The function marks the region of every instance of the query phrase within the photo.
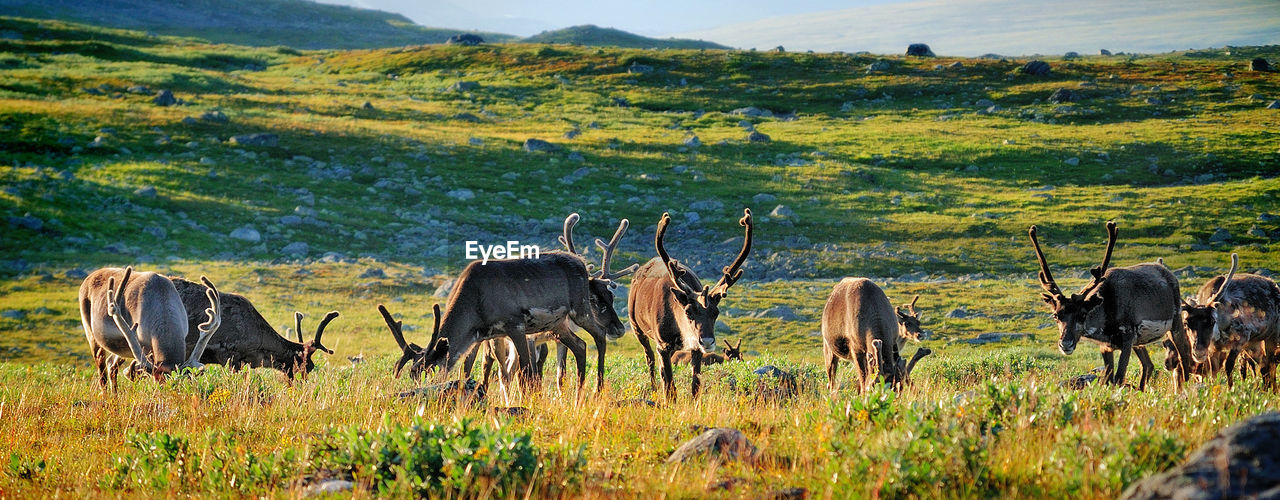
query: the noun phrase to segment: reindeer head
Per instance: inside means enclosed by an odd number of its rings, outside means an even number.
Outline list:
[[[1030,226],[1029,233],[1040,266],[1039,279],[1042,287],[1046,291],[1042,295],[1043,300],[1049,305],[1060,332],[1059,348],[1063,354],[1072,354],[1080,338],[1090,329],[1101,328],[1104,311],[1100,308],[1106,298],[1098,292],[1105,279],[1105,275],[1117,237],[1117,228],[1115,222],[1108,222],[1106,226],[1108,233],[1108,242],[1102,265],[1091,269],[1093,280],[1079,292],[1068,297],[1062,293],[1052,276],[1046,260],[1038,242],[1036,225]]]
[[[571,315],[574,322],[585,329],[603,333],[606,338],[613,340],[620,338],[626,331],[613,305],[615,297],[613,292],[617,287],[617,280],[634,273],[639,266],[634,264],[617,272],[610,272],[610,262],[621,238],[629,227],[629,221],[623,218],[610,241],[606,244],[602,239],[596,239],[595,243],[602,253],[602,262],[599,270],[591,275],[588,280],[588,311],[573,311]],[[572,232],[580,217],[576,212],[566,218],[562,235],[559,240],[571,254],[578,255],[573,241]]]
[[[1221,300],[1238,267],[1238,255],[1234,253],[1231,256],[1231,267],[1225,278],[1219,277],[1213,280],[1222,280],[1215,293],[1203,304],[1199,304],[1195,298],[1184,299],[1182,303],[1182,310],[1183,322],[1193,343],[1192,357],[1195,362],[1202,362],[1207,359],[1210,344],[1227,341],[1220,326],[1222,321],[1229,321],[1234,313],[1233,308],[1229,302]]]
[[[744,209],[744,214],[738,223],[746,229],[743,247],[731,264],[723,269],[723,275],[714,287],[704,285],[700,289],[685,279],[687,269],[669,256],[664,245],[664,236],[670,221],[670,213],[664,213],[658,225],[655,243],[657,251],[668,271],[671,281],[670,291],[683,310],[683,314],[676,314],[678,323],[683,323],[680,330],[685,333],[685,348],[692,348],[699,345],[705,349],[715,344],[714,327],[719,313],[718,304],[726,295],[729,288],[739,280],[742,275],[742,267],[749,253],[752,242],[753,224],[750,209]],[[698,338],[690,338],[695,333]]]
[[[920,313],[914,307],[919,298],[919,295],[915,295],[910,303],[903,306],[896,307],[895,311],[899,327],[899,333],[900,337],[916,342],[928,337],[928,334],[922,329],[920,321]]]
[[[321,343],[323,333],[328,324],[339,316],[339,311],[331,311],[322,319],[315,332],[313,339],[308,341],[304,340],[302,332],[302,323],[303,313],[295,311],[295,333],[301,349],[296,351],[292,359],[276,360],[276,368],[287,374],[290,379],[297,377],[304,379],[315,367],[312,357],[319,350],[331,355],[335,352]]]
[[[742,354],[740,347],[743,340],[740,337],[736,345],[731,345],[727,339],[723,341],[725,347],[724,352],[725,361],[735,360],[739,361],[743,361]]]
[[[431,365],[425,362],[427,351],[415,343],[407,343],[403,335],[402,322],[395,320],[384,305],[379,304],[378,309],[402,352],[400,359],[395,363],[393,375],[398,378],[406,364],[410,364],[409,377],[415,380],[421,380],[427,370],[434,367],[447,356],[447,340],[439,338],[439,331],[442,318],[439,304],[433,305],[434,327],[428,345],[434,347],[443,347],[443,352],[439,354]]]
[[[931,349],[924,347],[920,347],[913,355],[909,361],[903,358],[899,354],[896,358],[897,373],[895,375],[899,381],[898,388],[910,384],[911,380],[910,375],[919,360],[932,353]]]

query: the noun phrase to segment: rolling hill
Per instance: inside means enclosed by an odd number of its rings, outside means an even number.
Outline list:
[[[628,48],[726,49],[730,47],[711,42],[700,40],[672,38],[663,39],[646,37],[613,28],[604,28],[593,25],[581,25],[550,31],[546,31],[521,40],[525,43],[538,43],[571,44],[590,46],[606,46]]]
[[[372,48],[441,43],[461,30],[420,26],[401,15],[381,11],[318,3],[305,0],[257,0],[250,2],[226,0],[0,0],[0,12],[14,16],[82,22],[103,26],[147,31],[154,34],[197,37],[216,42],[255,46],[283,45],[301,49]],[[491,42],[509,40],[516,37],[494,33],[476,33]]]

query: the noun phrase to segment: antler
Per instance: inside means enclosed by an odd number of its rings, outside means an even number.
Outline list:
[[[745,262],[749,254],[753,238],[753,227],[751,210],[745,207],[743,216],[739,221],[739,225],[746,227],[743,247],[730,266],[723,268],[723,275],[713,289],[712,293],[722,296],[727,293],[727,289],[737,282],[740,278],[742,274],[742,266]]]
[[[931,349],[924,347],[920,347],[913,355],[906,365],[904,376],[904,380],[909,380],[911,372],[913,371],[914,367],[919,360],[932,353]]]
[[[670,222],[670,213],[664,212],[658,224],[655,241],[655,246],[658,253],[664,264],[668,269],[670,277],[677,288],[688,294],[693,294],[700,293],[700,291],[692,288],[684,283],[681,278],[686,273],[677,260],[671,259],[664,246],[664,238],[666,230]]]
[[[915,305],[917,302],[920,296],[918,294],[913,297],[912,301],[908,304],[908,308],[911,313],[914,314],[916,313]]]
[[[1062,296],[1062,293],[1052,276],[1049,267],[1039,244],[1037,236],[1037,227],[1032,225],[1029,230],[1029,236],[1031,240],[1040,266],[1039,279],[1042,287],[1050,294],[1054,296]]]
[[[294,320],[295,318],[295,334],[297,338],[298,343],[301,344],[305,343],[302,333],[302,319],[305,315],[299,311],[295,311]]]
[[[634,264],[615,273],[609,272],[611,259],[622,237],[629,227],[629,221],[626,219],[622,219],[618,228],[608,244],[597,238],[594,243],[601,249],[603,254],[601,268],[598,278],[608,280],[616,280],[633,273],[638,269],[639,265]]]
[[[207,288],[206,295],[212,305],[204,311],[209,319],[198,326],[200,333],[196,344],[183,366],[197,368],[202,366],[199,361],[213,335],[220,326],[222,315],[221,297],[219,292],[207,277],[201,275],[201,280]]]
[[[334,352],[332,349],[328,348],[321,343],[321,339],[325,329],[329,323],[335,319],[340,315],[338,311],[331,311],[322,319],[316,331],[312,345],[315,349],[320,350],[332,355]]]
[[[569,253],[577,253],[572,237],[572,232],[574,227],[580,218],[579,213],[571,213],[565,220],[563,228],[563,234],[558,239],[561,244],[565,246]]]
[[[1219,301],[1225,292],[1238,266],[1238,254],[1234,253],[1230,255],[1232,263],[1229,272],[1219,288],[1213,297],[1208,303],[1212,304]]]
[[[404,366],[409,362],[420,356],[423,351],[421,347],[415,344],[406,343],[402,330],[402,322],[395,320],[384,305],[379,304],[378,309],[392,334],[402,351],[402,357],[396,362],[394,370],[394,376],[398,378]]]
[[[130,322],[130,318],[124,317],[127,313],[121,292],[125,288],[132,273],[132,267],[128,266],[125,271],[117,289],[114,277],[109,278],[107,294],[107,312],[124,336],[136,361],[149,373],[155,374],[156,370],[155,366],[143,351],[136,333],[137,323]]]
[[[740,350],[741,345],[743,340],[742,337],[740,337],[736,344],[734,348],[738,350]]]

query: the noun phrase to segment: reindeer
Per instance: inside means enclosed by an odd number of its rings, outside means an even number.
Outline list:
[[[339,316],[339,311],[331,311],[321,320],[311,340],[304,340],[301,325],[303,313],[294,312],[296,342],[280,335],[263,317],[245,296],[227,292],[221,294],[223,306],[223,321],[218,338],[209,343],[200,358],[201,363],[225,365],[234,370],[246,368],[271,367],[285,374],[289,381],[299,378],[305,378],[314,368],[313,354],[322,351],[331,355],[335,352],[321,343],[322,336],[328,324]],[[179,277],[169,277],[187,309],[189,331],[194,332],[200,317],[196,312],[201,288],[198,284]],[[186,340],[188,352],[192,352],[198,340],[194,333],[189,333]]]
[[[600,272],[593,274],[588,272],[586,261],[581,256],[562,252],[543,253],[540,258],[490,261],[486,264],[475,260],[464,269],[449,296],[437,334],[417,359],[411,372],[429,367],[444,367],[443,373],[449,373],[478,343],[504,335],[511,340],[518,355],[522,377],[529,384],[533,374],[533,362],[526,337],[527,333],[552,330],[570,320],[591,334],[616,339],[625,331],[612,305],[615,282],[623,273],[611,273],[608,267],[613,251],[605,252]]]
[[[703,354],[702,365],[707,366],[725,363],[729,361],[743,361],[742,355],[740,347],[742,342],[741,337],[736,345],[732,345],[727,340],[723,340],[724,346],[724,354],[712,352]],[[690,350],[681,350],[675,352],[672,356],[671,360],[673,365],[688,364],[692,358]]]
[[[109,387],[114,392],[117,387],[117,371],[123,360],[131,358],[138,362],[139,370],[161,381],[169,374],[186,368],[199,369],[203,366],[199,360],[214,333],[218,331],[222,316],[220,294],[208,278],[202,277],[209,306],[205,310],[207,321],[198,325],[199,336],[192,352],[188,356],[185,341],[188,333],[187,312],[171,280],[153,272],[141,272],[134,276],[132,267],[99,269],[87,276],[78,293],[83,325],[99,375],[98,382],[104,391]]]
[[[674,402],[676,394],[672,373],[672,356],[676,351],[685,350],[690,351],[692,372],[692,395],[695,399],[700,393],[700,374],[704,349],[715,344],[714,326],[719,313],[718,304],[727,294],[728,289],[741,278],[743,265],[748,257],[752,243],[753,225],[750,209],[744,209],[744,215],[738,223],[745,228],[745,237],[742,249],[729,266],[723,268],[723,274],[714,287],[704,286],[693,270],[670,258],[664,246],[664,236],[670,221],[670,214],[664,213],[659,221],[654,244],[659,255],[640,267],[632,281],[632,290],[628,297],[630,320],[637,337],[646,354],[652,389],[656,390],[654,350],[651,341],[656,342],[662,361],[662,377],[667,398]]]
[[[1228,387],[1233,387],[1233,373],[1236,362],[1241,352],[1247,352],[1246,357],[1254,357],[1261,366],[1264,385],[1271,386],[1273,382],[1274,353],[1280,340],[1280,287],[1271,279],[1253,274],[1235,274],[1238,267],[1238,254],[1232,253],[1229,274],[1211,279],[1199,289],[1195,298],[1185,299],[1182,304],[1182,317],[1194,346],[1191,357],[1198,363],[1211,361],[1210,351],[1226,353],[1223,362],[1227,377]],[[1209,370],[1211,376],[1217,370]]]
[[[1181,361],[1178,366],[1177,389],[1188,379],[1192,363],[1179,309],[1179,284],[1167,267],[1157,263],[1143,263],[1126,267],[1108,268],[1118,233],[1115,222],[1107,222],[1108,242],[1101,266],[1091,269],[1092,280],[1079,291],[1068,297],[1061,292],[1052,275],[1037,238],[1037,226],[1030,226],[1029,233],[1040,267],[1039,278],[1043,290],[1042,298],[1049,307],[1060,332],[1059,349],[1065,355],[1072,355],[1081,337],[1099,343],[1105,369],[1103,380],[1109,384],[1123,385],[1131,352],[1137,356],[1143,367],[1138,390],[1143,390],[1155,367],[1144,346],[1168,336],[1178,350]],[[1114,358],[1114,350],[1120,350],[1118,365]]]
[[[833,392],[837,389],[836,380],[840,360],[853,361],[858,368],[860,392],[871,388],[878,377],[897,388],[905,384],[911,370],[917,361],[932,352],[925,348],[918,349],[910,362],[904,362],[901,353],[907,339],[919,341],[923,335],[915,305],[918,300],[917,294],[907,306],[895,308],[881,288],[866,278],[846,277],[836,284],[824,308],[822,319],[823,349],[828,380],[828,389]]]

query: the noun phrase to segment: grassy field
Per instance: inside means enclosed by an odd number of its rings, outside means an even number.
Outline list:
[[[1228,392],[1223,381],[1205,381],[1175,395],[1167,371],[1145,392],[1103,386],[1073,392],[1058,383],[1100,364],[1088,349],[1066,358],[1055,350],[1056,333],[1039,298],[1026,228],[1036,223],[1060,284],[1074,290],[1102,256],[1106,219],[1121,225],[1114,263],[1124,265],[1163,257],[1189,294],[1239,253],[1245,271],[1276,270],[1280,221],[1280,111],[1265,107],[1280,96],[1280,74],[1247,71],[1251,57],[1280,58],[1277,46],[1049,61],[1054,73],[1038,78],[1016,71],[1026,60],[879,57],[870,55],[613,49],[539,45],[429,46],[357,51],[312,51],[220,45],[49,21],[0,17],[0,76],[0,341],[0,462],[0,496],[293,496],[325,477],[355,478],[360,496],[751,496],[796,486],[816,497],[1113,497],[1135,480],[1174,464],[1223,426],[1276,406],[1274,396],[1249,382]],[[514,402],[531,410],[526,417],[501,416],[487,409],[395,397],[415,384],[389,375],[395,346],[375,309],[380,302],[402,316],[412,340],[425,341],[436,290],[465,265],[463,242],[517,239],[553,248],[565,214],[583,213],[577,238],[607,235],[623,216],[634,222],[616,261],[624,265],[653,257],[652,233],[662,211],[672,211],[671,252],[710,281],[735,253],[742,206],[757,213],[756,244],[742,279],[722,305],[727,338],[742,339],[748,362],[709,369],[706,396],[690,405],[687,368],[680,371],[681,403],[653,408],[614,402],[651,398],[637,341],[630,335],[610,345],[606,391],[576,403],[551,388]],[[207,275],[223,290],[245,294],[283,332],[292,312],[342,311],[324,342],[336,350],[308,380],[289,386],[274,372],[231,373],[214,366],[201,377],[160,384],[123,382],[118,396],[104,396],[95,388],[74,297],[85,270],[123,264],[183,276]],[[915,386],[899,394],[857,395],[848,366],[838,395],[825,393],[817,333],[822,305],[837,278],[872,276],[898,304],[918,293],[933,355],[920,363]],[[665,464],[665,457],[700,426],[735,426],[761,449],[754,462]],[[782,402],[765,399],[751,371],[768,362],[799,374],[801,394]],[[1031,333],[1031,340],[975,346],[961,342],[985,332]],[[275,133],[276,145],[242,145],[232,136]],[[559,151],[527,152],[520,146],[529,138],[551,141]],[[1059,87],[1079,94],[1074,103],[1047,102]],[[178,106],[152,104],[160,89],[172,90]],[[246,226],[258,234],[256,242],[229,236]],[[770,142],[749,142],[747,126],[771,137]]]

